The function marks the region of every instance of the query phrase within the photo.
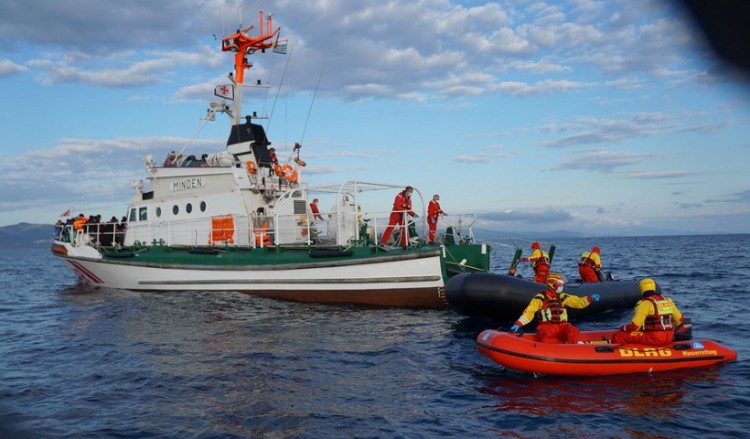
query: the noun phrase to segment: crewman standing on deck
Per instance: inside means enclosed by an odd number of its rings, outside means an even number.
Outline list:
[[[429,244],[434,244],[437,226],[439,216],[446,214],[441,208],[439,202],[440,196],[436,193],[428,204],[427,219],[429,230],[428,236],[429,240],[428,239]]]
[[[400,242],[403,247],[407,246],[407,222],[406,214],[414,218],[419,217],[412,210],[411,196],[414,189],[407,185],[405,189],[397,194],[394,200],[392,211],[389,218],[389,223],[383,233],[381,240],[381,244],[386,245],[390,236],[396,226],[400,227]]]

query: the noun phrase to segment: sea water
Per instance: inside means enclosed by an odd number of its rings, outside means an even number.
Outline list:
[[[73,274],[46,249],[1,249],[0,258],[0,438],[94,438],[125,437],[233,438],[247,437],[294,438],[430,438],[437,437],[680,438],[745,437],[750,428],[750,327],[747,300],[750,294],[750,235],[558,239],[552,266],[573,281],[577,276],[576,263],[581,252],[599,245],[605,270],[624,280],[653,276],[693,322],[695,337],[714,339],[738,351],[738,361],[708,368],[661,373],[597,377],[538,377],[505,370],[476,351],[476,337],[483,329],[511,324],[461,315],[451,310],[376,309],[283,302],[236,293],[182,292],[150,293],[78,287]],[[508,239],[492,243],[494,270],[506,273],[515,245],[522,246],[526,255],[530,241]],[[627,321],[631,312],[624,310],[575,322],[581,330],[616,327]],[[532,273],[526,265],[518,271],[527,278]]]

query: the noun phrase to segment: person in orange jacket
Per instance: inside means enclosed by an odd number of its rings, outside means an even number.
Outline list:
[[[519,261],[526,262],[530,262],[533,270],[535,274],[534,281],[540,283],[545,283],[548,277],[550,270],[550,266],[549,255],[540,248],[540,244],[534,241],[531,245],[532,252],[529,257],[520,258]]]
[[[408,185],[405,189],[397,194],[394,200],[392,211],[389,218],[389,223],[383,233],[381,240],[381,244],[386,245],[395,226],[400,226],[400,238],[401,246],[407,247],[407,227],[405,213],[414,218],[419,217],[412,210],[411,196],[414,189]]]
[[[642,344],[657,346],[663,346],[672,342],[674,335],[674,329],[682,323],[683,315],[671,299],[656,292],[656,284],[653,279],[647,278],[640,281],[639,287],[643,298],[636,304],[634,315],[629,323],[621,327],[619,331],[613,334],[612,344],[623,344],[627,343]]]
[[[585,283],[602,281],[603,279],[601,271],[600,247],[594,246],[590,251],[582,253],[578,264],[579,268],[579,273],[583,282]]]
[[[564,293],[563,289],[566,279],[561,273],[551,273],[547,279],[547,289],[536,294],[531,300],[521,315],[511,328],[511,332],[516,332],[535,318],[538,322],[536,336],[537,341],[545,343],[566,343],[573,344],[577,343],[580,336],[580,330],[568,321],[567,312],[567,307],[578,309],[586,308],[593,302],[597,302],[601,299],[599,294],[593,294],[585,297],[581,297]]]
[[[436,193],[428,204],[427,217],[427,221],[429,229],[428,238],[429,244],[434,244],[437,226],[438,219],[440,215],[445,215],[445,212],[441,208],[439,202],[440,197]]]
[[[74,230],[79,232],[83,231],[84,227],[84,225],[88,222],[89,218],[84,216],[85,215],[81,213],[73,222],[74,226]]]

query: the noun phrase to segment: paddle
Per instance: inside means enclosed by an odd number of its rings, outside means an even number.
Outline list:
[[[555,244],[551,244],[550,249],[549,247],[548,256],[550,265],[550,267],[555,253],[556,248]]]
[[[516,248],[514,256],[512,260],[512,262],[508,271],[508,275],[511,276],[515,276],[518,264],[522,253],[522,249],[518,248]]]

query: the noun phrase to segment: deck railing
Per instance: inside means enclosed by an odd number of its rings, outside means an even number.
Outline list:
[[[124,223],[102,223],[86,224],[78,228],[71,224],[55,226],[55,240],[78,245],[88,244],[97,247],[110,247],[159,244],[174,246],[227,246],[250,247],[285,246],[333,246],[378,245],[384,231],[389,225],[390,212],[339,211],[335,212],[320,212],[324,220],[317,219],[311,214],[293,215],[253,216],[230,215],[178,221],[139,221]],[[446,215],[440,218],[436,243],[457,244],[475,242],[472,227],[476,219],[476,215]],[[407,246],[424,245],[427,241],[427,225],[422,217],[413,221],[408,215],[404,215],[408,220],[407,224],[396,224],[389,241],[393,246],[400,246],[400,230],[405,229]]]

